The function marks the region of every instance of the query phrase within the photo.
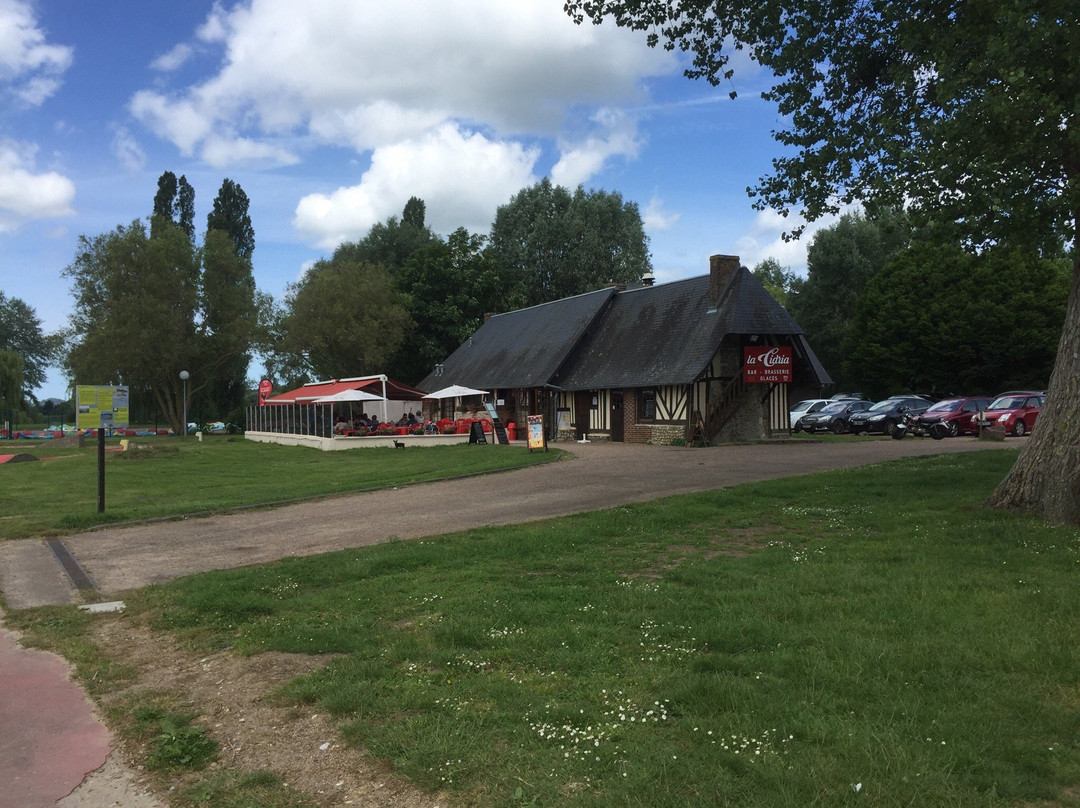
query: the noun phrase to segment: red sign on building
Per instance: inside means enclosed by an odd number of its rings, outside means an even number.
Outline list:
[[[753,346],[744,348],[744,383],[790,383],[792,379],[792,347],[766,346]]]

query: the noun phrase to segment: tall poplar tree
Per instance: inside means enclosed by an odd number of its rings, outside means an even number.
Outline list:
[[[76,307],[70,317],[72,339],[64,361],[70,378],[78,384],[123,384],[149,394],[176,430],[184,430],[182,414],[185,407],[203,417],[229,418],[242,403],[251,348],[262,331],[269,298],[256,290],[250,260],[254,239],[243,190],[228,181],[209,221],[220,223],[224,229],[208,229],[203,247],[197,248],[191,237],[194,192],[184,179],[165,172],[159,181],[149,232],[140,220],[94,238],[81,236],[75,258],[64,272],[72,281]],[[191,375],[185,386],[178,376],[183,369]]]
[[[209,411],[218,417],[230,421],[238,419],[247,387],[247,373],[250,363],[257,308],[252,259],[255,246],[254,231],[249,213],[249,200],[241,186],[226,177],[220,188],[207,219],[207,230],[203,251],[202,305],[208,350],[217,359],[202,397]]]
[[[194,203],[195,191],[183,175],[178,180],[173,172],[167,170],[159,177],[158,188],[153,201],[152,222],[152,234],[157,232],[154,228],[167,223],[177,227],[193,242],[195,238],[194,219]]]

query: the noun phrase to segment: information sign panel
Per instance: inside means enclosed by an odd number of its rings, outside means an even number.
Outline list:
[[[129,427],[129,390],[126,386],[120,387],[107,386],[77,385],[76,390],[76,426],[80,429],[97,429],[101,427],[124,428]],[[111,424],[106,424],[107,418],[103,417],[106,412],[111,418]]]
[[[527,443],[529,451],[536,449],[546,449],[543,426],[543,415],[531,415],[527,417],[527,424],[528,434]]]

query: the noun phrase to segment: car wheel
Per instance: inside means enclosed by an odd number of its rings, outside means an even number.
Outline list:
[[[896,422],[891,419],[887,419],[883,424],[883,433],[892,436],[896,431]]]
[[[1012,434],[1017,437],[1021,437],[1025,435],[1027,430],[1025,422],[1021,419],[1018,419],[1014,425],[1012,430]]]
[[[832,424],[831,429],[832,432],[837,435],[843,435],[847,430],[847,426],[844,421],[837,420]]]
[[[803,428],[802,429],[801,422],[797,421],[792,427],[792,432],[797,433],[801,432]]]
[[[957,437],[959,433],[959,426],[956,421],[952,421],[948,423],[948,437]]]

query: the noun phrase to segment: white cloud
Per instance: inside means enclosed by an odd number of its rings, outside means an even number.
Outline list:
[[[275,166],[285,166],[297,163],[299,159],[289,150],[276,145],[244,137],[229,137],[213,135],[205,140],[202,151],[202,159],[212,166],[219,168],[254,165]]]
[[[428,224],[438,232],[446,232],[459,226],[481,233],[489,228],[495,208],[504,203],[519,189],[535,181],[532,171],[539,152],[516,143],[490,140],[480,134],[465,132],[449,123],[419,138],[376,149],[372,155],[371,164],[358,185],[340,188],[329,194],[311,194],[299,200],[293,222],[299,232],[320,247],[330,249],[344,241],[361,237],[372,225],[393,215],[399,216],[409,196],[417,196],[425,200]]]
[[[59,88],[62,74],[70,67],[73,56],[73,48],[47,43],[44,34],[38,25],[31,5],[23,0],[0,0],[0,91],[10,94],[26,105],[39,106]]]
[[[794,270],[797,274],[805,275],[807,263],[807,248],[816,233],[835,224],[843,214],[856,208],[852,207],[833,215],[826,216],[808,224],[801,216],[793,215],[786,218],[772,210],[759,211],[749,231],[736,241],[743,265],[751,268],[767,258],[775,258],[782,267]],[[805,224],[805,228],[799,240],[784,241],[782,234]]]
[[[12,141],[0,141],[0,232],[10,232],[26,221],[51,218],[73,214],[72,204],[75,194],[75,187],[71,180],[56,172],[34,173],[34,147]]]
[[[654,195],[642,211],[642,220],[646,232],[651,233],[670,229],[681,218],[679,213],[669,213],[663,210],[663,202],[658,196]]]
[[[167,52],[153,60],[150,65],[152,69],[166,72],[170,72],[178,69],[191,58],[194,52],[192,46],[186,43],[179,43]]]
[[[198,144],[212,133],[212,122],[198,110],[197,106],[189,101],[173,102],[161,94],[153,91],[141,91],[136,93],[129,105],[132,113],[158,135],[172,141],[185,156],[191,156]]]
[[[113,153],[124,168],[128,171],[134,173],[140,172],[145,166],[147,161],[146,154],[129,130],[119,125],[114,129],[112,144]]]
[[[554,183],[572,188],[584,183],[601,170],[610,158],[618,156],[633,158],[637,156],[640,144],[635,121],[617,110],[603,109],[593,116],[594,131],[578,143],[572,143],[565,139],[560,139],[561,157],[551,170],[551,178]]]
[[[457,0],[415,0],[408,4],[331,0],[300,6],[290,0],[253,0],[227,11],[217,4],[196,34],[204,45],[224,47],[221,71],[203,83],[172,93],[143,90],[132,99],[131,112],[160,136],[173,142],[185,154],[195,154],[211,136],[252,139],[306,137],[314,144],[348,145],[361,151],[418,138],[448,122],[493,136],[558,136],[570,110],[643,100],[642,79],[675,70],[673,55],[643,47],[640,35],[611,26],[572,25],[559,4],[544,0]],[[633,154],[633,132],[618,139],[613,129],[605,136],[571,147],[559,170],[581,177],[612,154]]]

